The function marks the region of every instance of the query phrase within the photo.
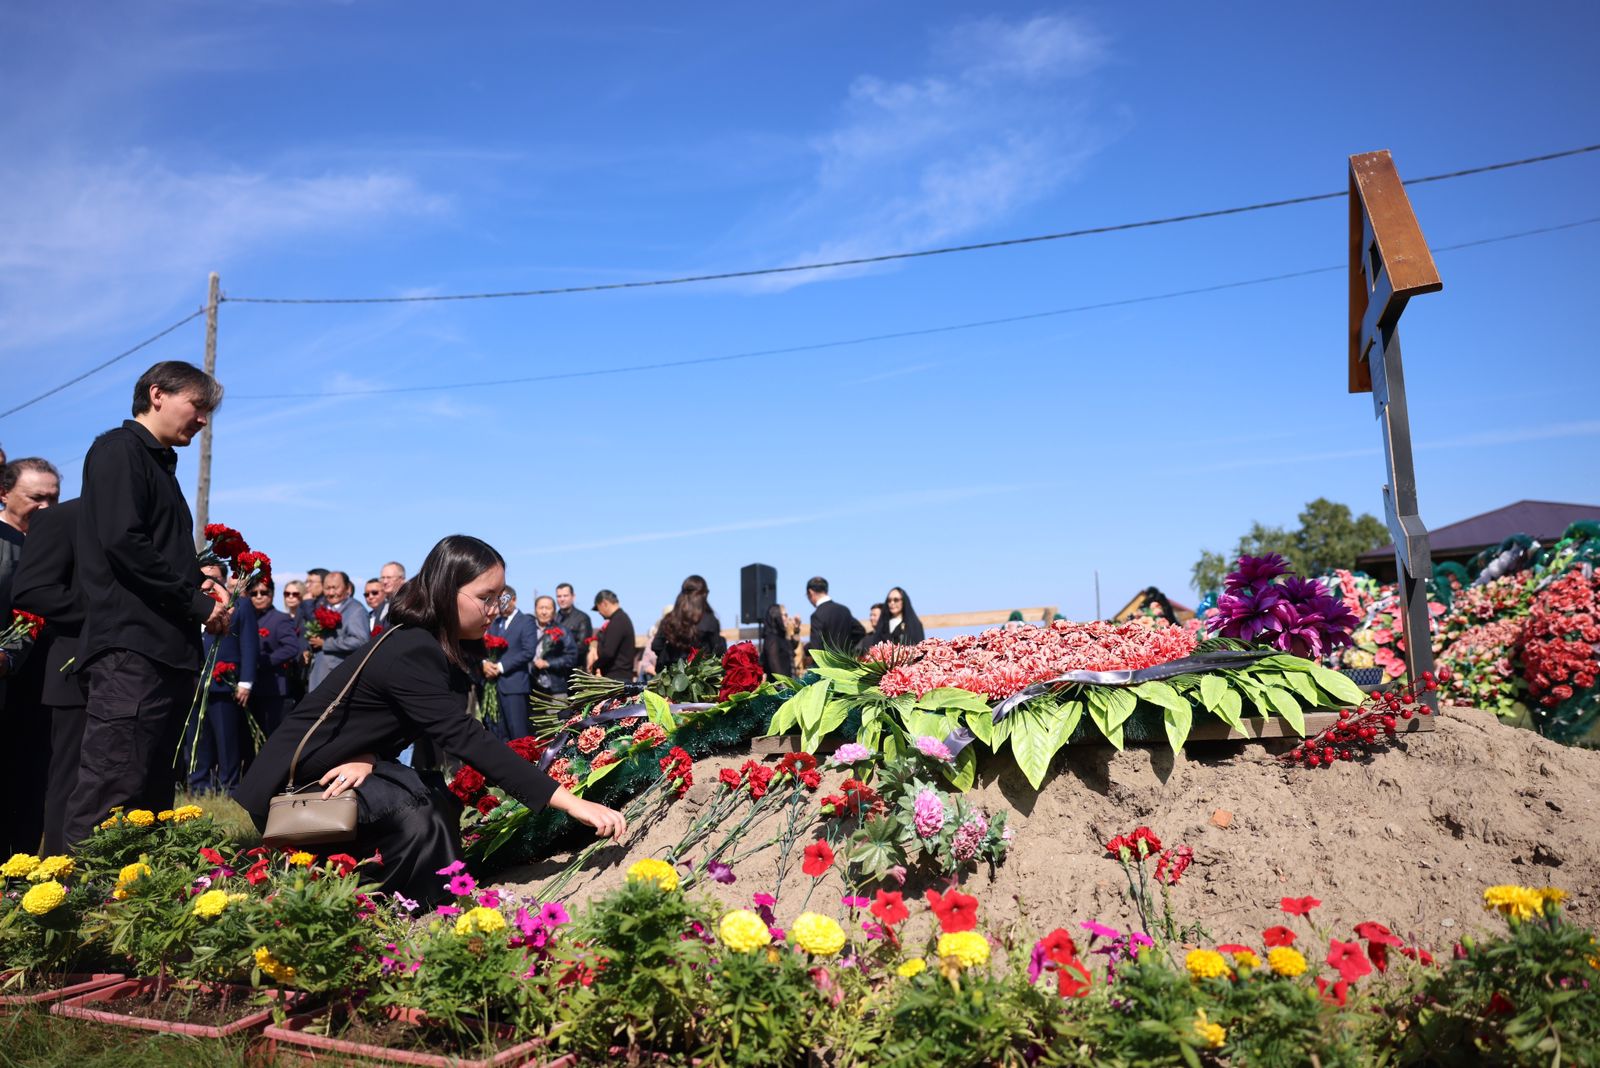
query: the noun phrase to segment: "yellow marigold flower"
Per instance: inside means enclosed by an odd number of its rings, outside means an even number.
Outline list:
[[[1209,1022],[1204,1009],[1198,1009],[1194,1023],[1194,1032],[1207,1048],[1215,1049],[1223,1046],[1226,1036],[1226,1031],[1222,1026]]]
[[[195,897],[192,904],[192,911],[197,915],[203,918],[215,918],[226,908],[230,900],[229,895],[223,890],[209,890]]]
[[[183,822],[204,816],[204,810],[198,805],[189,804],[177,807],[173,812],[173,822]]]
[[[174,810],[169,809],[158,812],[157,817],[158,822],[168,822],[174,819]]]
[[[1543,887],[1535,891],[1540,895],[1545,906],[1562,904],[1568,895],[1566,891],[1552,887]]]
[[[1229,978],[1232,973],[1223,956],[1214,950],[1196,949],[1189,952],[1185,959],[1186,968],[1191,976],[1196,979]]]
[[[256,948],[254,952],[254,958],[259,970],[273,980],[283,985],[292,985],[296,977],[296,969],[283,963],[273,956],[266,946]]]
[[[808,911],[801,914],[795,921],[790,932],[792,938],[801,949],[814,956],[830,956],[842,950],[846,940],[845,933],[838,923],[829,917]]]
[[[27,876],[40,865],[41,861],[38,857],[19,852],[14,854],[0,866],[0,876],[11,878],[18,878]]]
[[[1526,887],[1511,885],[1500,885],[1487,888],[1484,892],[1485,909],[1498,911],[1509,918],[1519,921],[1527,921],[1541,918],[1545,900],[1540,891]]]
[[[1307,970],[1307,961],[1299,951],[1287,946],[1281,946],[1270,949],[1267,956],[1268,966],[1274,974],[1286,977],[1298,977]]]
[[[112,815],[98,825],[98,829],[103,830],[111,828],[118,825],[122,822],[122,818],[117,815]]]
[[[123,867],[118,873],[118,883],[125,886],[132,883],[145,876],[152,874],[151,868],[143,862],[134,862]]]
[[[719,923],[719,935],[723,943],[732,951],[738,953],[748,953],[770,944],[771,936],[768,926],[759,915],[748,909],[735,909],[726,914]]]
[[[454,929],[457,935],[465,935],[473,933],[491,933],[503,930],[506,926],[505,918],[498,910],[479,906],[468,911],[457,918]]]
[[[1232,952],[1232,956],[1237,967],[1259,968],[1261,962],[1259,958],[1252,950],[1243,949]]]
[[[990,954],[990,946],[984,936],[975,931],[963,931],[941,934],[937,944],[937,952],[941,958],[955,961],[964,969],[971,968],[986,963]]]
[[[33,915],[45,915],[61,905],[66,897],[66,889],[59,883],[52,880],[39,883],[29,889],[22,897],[21,904],[24,910]]]
[[[288,858],[288,863],[295,866],[308,867],[314,862],[315,858],[313,854],[302,850],[292,853]]]
[[[909,959],[900,964],[897,969],[897,975],[904,978],[912,978],[926,970],[926,961],[921,957]]]
[[[652,882],[656,883],[661,890],[670,892],[678,888],[679,876],[673,865],[657,858],[645,858],[631,865],[627,871],[627,879]]]
[[[29,879],[36,882],[52,878],[62,878],[71,876],[75,870],[75,862],[71,857],[63,855],[52,855],[43,859],[33,871],[28,874]]]
[[[134,826],[143,827],[148,827],[156,822],[155,813],[150,810],[136,809],[127,813],[125,819]]]

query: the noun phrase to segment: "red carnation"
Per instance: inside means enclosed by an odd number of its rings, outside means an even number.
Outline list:
[[[476,808],[479,813],[486,816],[502,803],[500,799],[491,793],[487,793],[476,802]]]
[[[270,878],[268,870],[268,859],[263,855],[243,873],[250,886],[255,886]]]
[[[480,772],[469,766],[463,766],[455,775],[449,784],[449,791],[465,805],[474,804],[480,792],[484,789],[486,780]]]
[[[1148,827],[1140,826],[1128,838],[1128,845],[1139,857],[1146,857],[1160,851],[1162,847],[1160,841]]]
[[[553,642],[559,641],[564,635],[564,631],[558,627],[550,627],[546,632],[546,636]]]
[[[800,772],[799,779],[807,790],[814,792],[820,787],[821,779],[821,774],[815,770],[805,770]]]
[[[258,629],[258,636],[261,638],[266,638],[270,637],[270,632],[269,628],[263,627]]]
[[[516,739],[507,742],[508,746],[523,759],[531,763],[537,761],[544,751],[544,744],[532,736],[528,736]]]
[[[1352,942],[1341,942],[1337,940],[1330,940],[1330,948],[1325,962],[1340,973],[1342,979],[1347,983],[1352,982],[1371,973],[1372,967],[1359,944]]]
[[[265,579],[271,577],[271,560],[266,554],[247,549],[233,558],[235,572],[241,575],[250,576],[253,572],[257,572],[256,579]]]
[[[879,889],[876,893],[874,901],[870,909],[871,914],[885,925],[892,926],[909,918],[909,911],[903,901],[902,892],[892,892]]]
[[[504,652],[509,647],[509,643],[506,638],[496,635],[489,634],[484,636],[483,641],[486,650],[491,654]]]
[[[726,701],[738,694],[755,690],[761,686],[765,675],[753,643],[741,642],[729,648],[722,659],[723,679],[718,694],[718,702]]]
[[[226,683],[230,675],[238,671],[238,665],[232,662],[220,661],[214,665],[212,673],[212,681],[216,683]]]
[[[40,631],[46,624],[46,619],[29,612],[14,609],[12,627],[20,632],[25,629],[30,639],[36,639]]]
[[[1280,903],[1281,909],[1289,915],[1306,916],[1313,909],[1323,904],[1320,900],[1310,896],[1297,898],[1283,897]]]
[[[977,923],[977,899],[953,889],[942,895],[936,890],[928,890],[927,896],[930,906],[938,918],[942,931],[950,933],[973,930]]]
[[[832,867],[835,857],[830,845],[824,840],[818,840],[806,848],[804,852],[805,859],[801,870],[807,875],[813,878],[820,878]]]
[[[724,768],[719,771],[718,778],[729,790],[737,790],[742,784],[742,779],[738,772],[732,769]]]
[[[1292,946],[1296,938],[1295,932],[1286,927],[1279,925],[1266,929],[1263,933],[1263,940],[1266,947],[1271,948]]]
[[[320,607],[314,610],[313,617],[314,621],[322,633],[338,629],[342,623],[342,615],[338,611],[325,607]]]

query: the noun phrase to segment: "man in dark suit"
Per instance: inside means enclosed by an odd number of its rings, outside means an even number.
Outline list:
[[[556,606],[556,623],[569,637],[577,654],[577,660],[568,672],[569,676],[583,669],[584,656],[588,648],[587,640],[594,634],[594,626],[588,614],[576,607],[574,587],[569,583],[564,582],[557,585],[555,592]]]
[[[635,630],[630,618],[620,606],[617,595],[608,589],[601,589],[595,596],[593,608],[605,621],[590,648],[589,669],[599,676],[626,683],[633,680],[636,640]]]
[[[534,619],[517,609],[515,589],[507,585],[504,590],[501,613],[490,626],[489,633],[504,638],[509,644],[498,663],[485,661],[483,667],[486,678],[492,679],[497,688],[501,720],[495,732],[508,741],[529,735],[529,696],[531,688],[531,668],[538,651],[540,631]]]
[[[865,633],[864,627],[844,605],[831,599],[827,579],[815,575],[806,585],[807,598],[814,608],[810,623],[810,639],[807,644],[808,657],[813,649],[852,655]]]
[[[63,673],[62,668],[76,655],[84,613],[75,582],[74,547],[80,502],[73,500],[32,514],[26,551],[13,575],[12,608],[37,615],[47,620],[17,678],[8,712],[9,723],[22,728],[7,735],[6,750],[20,758],[7,785],[14,787],[6,805],[12,830],[7,851],[31,851],[38,847],[41,823],[45,854],[65,853],[65,806],[76,780],[84,723],[85,692],[82,675]],[[42,726],[42,737],[36,742],[27,740],[30,726]],[[24,693],[30,695],[28,708],[21,704]]]
[[[338,666],[352,654],[366,645],[370,639],[369,615],[365,607],[353,595],[354,589],[346,572],[330,570],[321,585],[327,608],[338,612],[342,617],[340,626],[332,633],[310,638],[307,642],[315,652],[308,687],[313,690]]]
[[[202,371],[182,361],[164,361],[149,368],[135,385],[131,419],[98,437],[85,458],[76,546],[77,583],[87,603],[75,671],[87,672],[88,701],[78,780],[68,804],[66,839],[78,843],[116,806],[160,810],[173,807],[173,762],[201,662],[202,628],[216,634],[228,629],[229,615],[225,590],[199,573],[192,516],[176,476],[176,447],[190,444],[222,399],[222,386]]]
[[[260,642],[256,615],[250,599],[241,598],[227,631],[219,636],[205,635],[203,651],[209,663],[214,647],[217,669],[226,664],[235,665],[231,673],[214,672],[208,684],[204,708],[193,707],[185,727],[184,760],[180,770],[193,794],[215,788],[228,792],[238,783],[243,767],[248,728],[244,718],[255,688]],[[202,568],[202,573],[220,583],[223,579],[222,564],[212,564]],[[242,577],[235,577],[234,583],[242,582]]]
[[[535,657],[533,661],[533,689],[547,695],[566,694],[568,687],[568,677],[578,663],[579,655],[571,635],[556,623],[556,602],[551,597],[543,596],[536,599],[535,613],[538,632]]]
[[[258,651],[255,684],[248,708],[264,736],[270,736],[285,715],[290,695],[291,678],[299,666],[301,643],[294,618],[272,606],[274,583],[270,576],[256,578],[249,592],[251,604],[257,615]]]

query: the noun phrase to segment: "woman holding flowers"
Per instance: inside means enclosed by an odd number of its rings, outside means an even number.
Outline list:
[[[420,772],[397,762],[398,754],[424,736],[445,753],[472,766],[532,809],[551,805],[609,838],[626,833],[622,814],[573,795],[499,741],[467,711],[473,668],[485,658],[481,640],[497,612],[504,587],[504,560],[490,545],[468,535],[451,535],[431,550],[419,573],[396,593],[389,612],[389,632],[363,665],[361,656],[349,658],[308,695],[270,738],[233,795],[261,828],[265,825],[270,798],[284,787],[296,747],[353,675],[360,674],[344,704],[306,740],[296,772],[297,781],[322,783],[328,798],[354,789],[359,803],[355,850],[359,855],[382,854],[383,889],[428,903],[441,895],[437,871],[460,859],[459,806],[436,772]]]

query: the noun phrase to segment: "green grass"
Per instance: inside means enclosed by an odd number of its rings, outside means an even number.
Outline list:
[[[178,803],[192,803],[198,805],[216,822],[236,848],[247,848],[260,844],[260,836],[248,814],[227,795],[218,793],[204,793],[180,799]]]
[[[42,1009],[30,1008],[0,1018],[0,1065],[4,1068],[193,1068],[241,1068],[262,1062],[247,1060],[246,1052],[250,1039],[204,1039],[157,1034],[50,1016]]]

